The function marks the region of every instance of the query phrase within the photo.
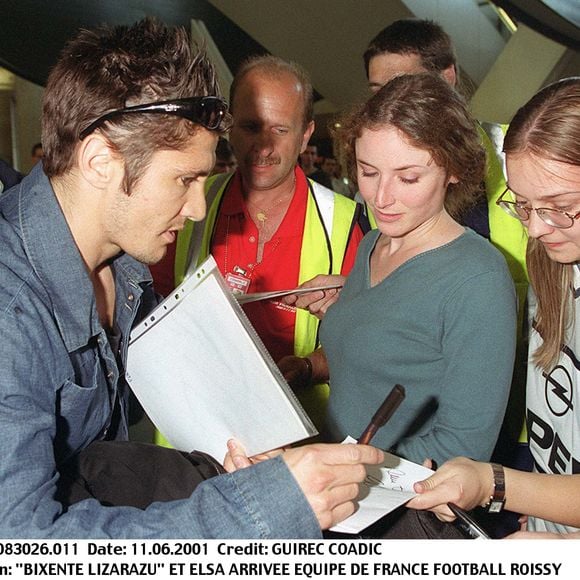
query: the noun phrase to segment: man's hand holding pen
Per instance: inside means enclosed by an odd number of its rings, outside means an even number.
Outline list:
[[[367,445],[315,444],[284,450],[278,450],[248,459],[241,446],[232,440],[228,444],[228,454],[224,462],[227,471],[232,471],[249,466],[256,462],[269,459],[275,455],[281,455],[307,499],[315,514],[322,529],[328,529],[352,514],[355,509],[354,500],[358,494],[358,486],[366,477],[365,465],[379,465],[384,459],[383,451]]]

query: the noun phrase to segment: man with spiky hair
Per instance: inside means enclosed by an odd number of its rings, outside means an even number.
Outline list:
[[[124,375],[130,329],[157,304],[147,266],[160,260],[188,219],[201,220],[205,215],[204,185],[213,168],[218,137],[230,121],[226,105],[219,94],[213,68],[204,55],[193,51],[186,33],[146,19],[134,25],[80,32],[65,48],[48,81],[43,100],[43,159],[22,182],[4,195],[0,202],[0,368],[0,422],[3,438],[0,454],[0,537],[90,538],[109,537],[318,537],[321,531],[353,512],[352,501],[364,476],[363,463],[377,463],[383,454],[368,446],[310,446],[294,449],[254,465],[231,443],[226,475],[217,462],[195,455],[127,442],[129,390]]]

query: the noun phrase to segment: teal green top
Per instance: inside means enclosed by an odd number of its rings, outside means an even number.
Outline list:
[[[394,384],[399,383],[406,388],[406,398],[389,422],[373,439],[373,444],[417,462],[431,457],[439,463],[458,454],[480,460],[489,460],[503,420],[511,382],[516,342],[516,302],[514,288],[504,257],[487,241],[468,229],[465,233],[446,245],[420,254],[407,261],[374,287],[370,285],[370,257],[380,233],[370,231],[360,244],[356,262],[337,303],[328,310],[321,327],[321,340],[328,359],[330,374],[330,395],[325,438],[340,442],[346,435],[359,436]]]

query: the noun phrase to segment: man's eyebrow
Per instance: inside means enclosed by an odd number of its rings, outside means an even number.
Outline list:
[[[201,167],[201,166],[194,167],[176,166],[175,169],[176,173],[180,175],[197,176],[202,177],[208,175],[212,170],[206,166]]]

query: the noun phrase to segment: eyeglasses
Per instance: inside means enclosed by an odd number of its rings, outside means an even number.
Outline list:
[[[502,199],[511,191],[507,187],[495,204],[499,205],[509,215],[521,221],[525,221],[529,220],[532,211],[535,211],[540,219],[550,226],[559,229],[566,229],[571,228],[580,216],[580,212],[575,214],[571,214],[562,210],[551,208],[535,208],[526,205],[522,202],[513,201]]]
[[[141,113],[152,114],[165,114],[178,116],[200,125],[209,130],[217,130],[226,114],[228,109],[226,102],[221,98],[214,96],[203,96],[201,97],[191,97],[137,105],[108,112],[97,119],[80,132],[79,139],[84,139],[107,121],[115,117],[127,114]]]

